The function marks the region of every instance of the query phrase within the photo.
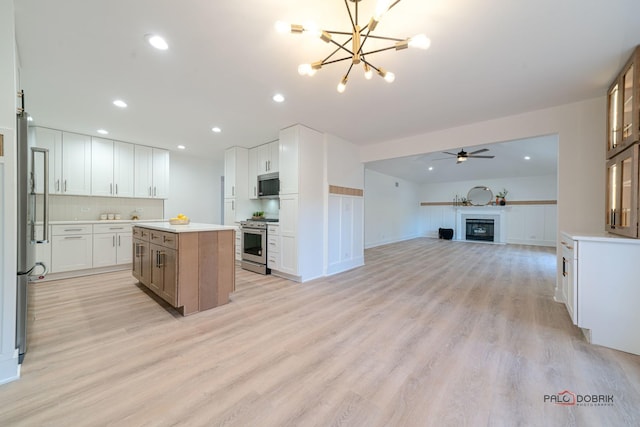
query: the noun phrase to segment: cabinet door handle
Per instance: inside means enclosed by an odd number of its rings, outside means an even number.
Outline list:
[[[110,230],[122,230],[125,228],[123,227],[109,227]]]
[[[60,179],[56,180],[56,186],[55,184],[56,190],[56,192],[59,192],[60,190],[60,180],[58,180]]]
[[[255,185],[254,188],[254,197],[257,196],[257,189]]]
[[[115,193],[117,196],[118,192],[118,184],[115,184]]]
[[[235,196],[235,186],[232,186],[232,196]]]
[[[235,204],[233,200],[232,203],[232,210],[235,210]]]
[[[65,240],[72,240],[83,239],[83,236],[69,236],[65,237]]]
[[[566,265],[566,261],[567,261],[565,257],[563,257],[562,260],[562,274],[565,278],[567,276]]]
[[[113,194],[113,183],[111,183],[110,186],[110,194]]]
[[[67,181],[65,178],[64,183],[64,191],[66,194],[67,190]]]
[[[153,196],[156,197],[157,195],[157,189],[154,185],[153,190]]]
[[[64,229],[65,232],[78,231],[83,231],[83,229],[81,228],[71,228],[69,229]]]
[[[151,186],[149,186],[148,191],[149,197],[153,196],[152,195],[152,190]]]
[[[116,235],[112,236],[112,247],[113,247],[117,246],[115,245],[116,241],[116,236],[114,236]]]

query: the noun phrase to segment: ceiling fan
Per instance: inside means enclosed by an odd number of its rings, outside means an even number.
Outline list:
[[[443,152],[443,153],[448,155],[455,156],[457,160],[456,164],[464,162],[470,158],[477,158],[490,159],[496,157],[492,155],[491,156],[485,155],[476,155],[490,150],[485,148],[468,153],[462,149],[459,153]],[[446,158],[440,159],[433,159],[436,160],[445,160]]]

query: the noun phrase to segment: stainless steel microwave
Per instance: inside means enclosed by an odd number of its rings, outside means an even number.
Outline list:
[[[275,173],[266,174],[258,176],[258,198],[275,198],[279,197],[280,182],[279,179],[279,173],[275,172]]]

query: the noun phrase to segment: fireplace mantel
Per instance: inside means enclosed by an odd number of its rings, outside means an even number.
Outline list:
[[[500,206],[472,206],[468,207],[456,207],[456,226],[455,239],[458,240],[465,241],[466,239],[465,233],[462,232],[465,230],[465,219],[471,216],[480,219],[494,219],[494,230],[495,234],[494,239],[494,243],[506,243],[507,239],[506,225],[507,225],[505,217],[508,208]]]

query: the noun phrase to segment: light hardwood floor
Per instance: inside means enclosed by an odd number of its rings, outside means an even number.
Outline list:
[[[555,254],[548,248],[507,245],[468,244],[430,239],[417,239],[366,250],[366,267],[303,284],[237,270],[237,289],[230,304],[184,318],[152,297],[127,271],[33,285],[29,347],[20,380],[0,387],[0,425],[5,426],[169,426],[316,426],[340,425],[353,426],[640,426],[640,357],[586,343],[579,329],[573,326],[563,305],[554,302]],[[567,390],[584,395],[613,395],[613,406],[562,406],[544,402],[544,396]]]

